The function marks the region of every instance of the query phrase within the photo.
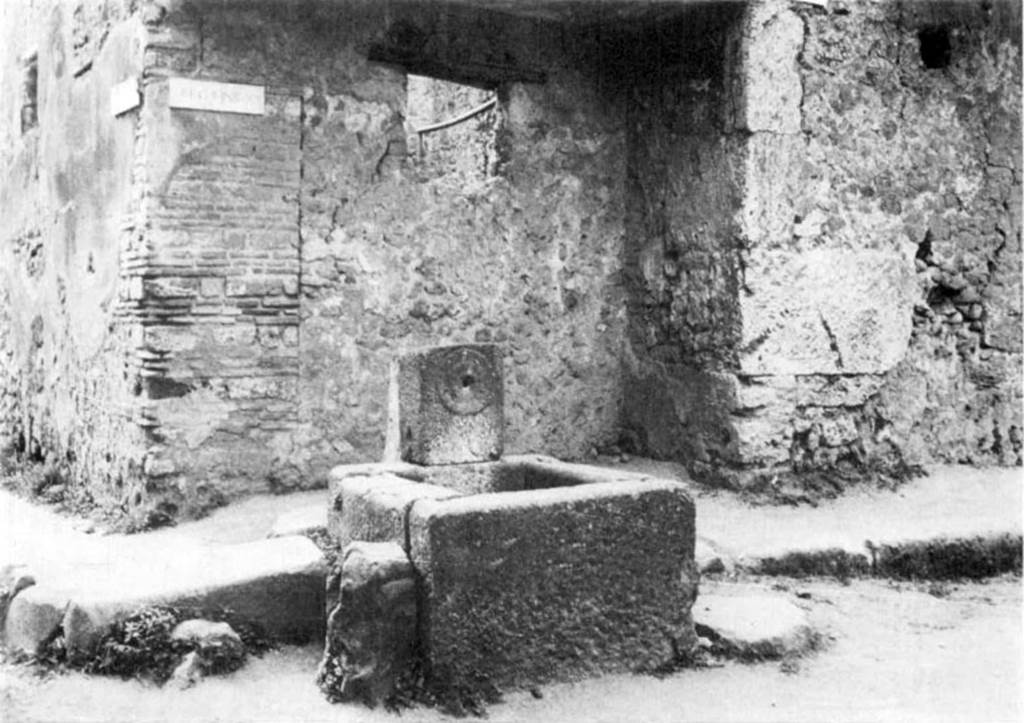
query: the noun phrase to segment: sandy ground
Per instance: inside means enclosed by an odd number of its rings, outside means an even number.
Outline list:
[[[511,694],[488,712],[490,721],[508,721],[1016,721],[1024,716],[1020,577],[1006,577],[980,584],[914,584],[861,579],[847,586],[832,580],[761,579],[738,582],[705,582],[705,588],[728,594],[776,589],[807,610],[811,619],[829,638],[826,649],[802,660],[684,671],[663,679],[643,676],[617,676],[543,688],[541,700],[526,693]],[[349,705],[328,705],[311,682],[320,651],[316,647],[284,648],[254,660],[233,676],[206,680],[187,692],[156,688],[135,682],[64,674],[41,679],[24,666],[0,665],[0,718],[5,721],[134,721],[230,722],[257,721],[439,721],[446,717],[428,708],[405,711],[400,717]]]

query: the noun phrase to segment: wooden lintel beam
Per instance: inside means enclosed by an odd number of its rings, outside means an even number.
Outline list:
[[[456,63],[383,44],[375,44],[369,48],[368,57],[371,61],[397,65],[409,72],[480,87],[490,87],[509,82],[540,83],[546,82],[547,76],[546,72],[534,68],[469,60],[461,60]]]

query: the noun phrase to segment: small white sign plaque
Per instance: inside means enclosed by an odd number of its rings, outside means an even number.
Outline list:
[[[139,106],[141,101],[138,86],[137,78],[133,77],[125,80],[112,86],[110,90],[110,101],[111,111],[114,116],[120,115]]]
[[[169,105],[173,108],[177,108],[258,115],[263,115],[265,110],[265,95],[263,86],[206,81],[172,77],[168,79],[169,85]]]

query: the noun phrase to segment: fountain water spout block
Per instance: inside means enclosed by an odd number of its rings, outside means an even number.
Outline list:
[[[397,428],[400,454],[402,461],[423,465],[457,464],[500,459],[503,446],[503,380],[500,348],[494,345],[475,344],[439,347],[403,355],[394,363],[398,366],[392,373],[392,383],[397,385],[397,413],[388,423]]]

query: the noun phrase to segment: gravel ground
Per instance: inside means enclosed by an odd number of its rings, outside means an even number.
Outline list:
[[[807,610],[813,623],[826,634],[826,649],[799,660],[683,671],[663,679],[641,676],[617,676],[543,688],[540,700],[527,693],[510,694],[488,712],[490,721],[708,721],[1019,721],[1024,716],[1020,577],[1007,576],[979,584],[896,583],[859,579],[846,586],[834,580],[754,579],[704,582],[705,589],[734,594],[778,590]],[[331,706],[321,698],[311,679],[320,653],[316,647],[288,647],[253,660],[241,671],[220,679],[207,679],[187,692],[149,687],[136,682],[89,677],[74,673],[38,678],[29,667],[0,665],[0,719],[7,721],[133,721],[243,722],[252,721],[437,721],[446,718],[434,710],[414,709],[397,716],[352,706]]]

